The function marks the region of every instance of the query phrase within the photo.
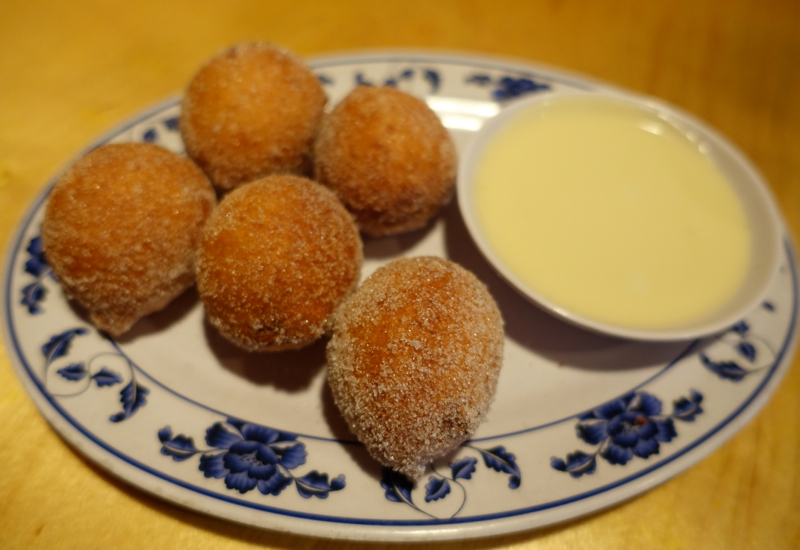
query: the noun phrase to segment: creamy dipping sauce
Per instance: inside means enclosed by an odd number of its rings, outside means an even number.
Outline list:
[[[535,293],[574,314],[623,327],[656,329],[680,326],[707,316],[727,302],[743,284],[751,255],[751,237],[744,208],[730,184],[708,156],[680,130],[651,111],[609,98],[574,96],[534,104],[521,112],[496,133],[478,160],[475,178],[475,211],[486,240],[508,270]]]

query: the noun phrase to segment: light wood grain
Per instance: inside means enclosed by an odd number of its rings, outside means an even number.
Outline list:
[[[131,115],[171,95],[178,94],[199,65],[220,47],[246,39],[268,39],[306,56],[340,51],[398,47],[465,51],[518,58],[578,72],[665,99],[707,121],[737,143],[769,180],[793,235],[800,229],[800,7],[795,0],[740,0],[496,1],[421,0],[390,2],[361,0],[321,1],[92,1],[78,2],[6,0],[0,4],[0,242],[6,243],[27,207],[51,177],[90,142]],[[743,431],[692,469],[630,502],[563,525],[491,539],[421,546],[441,548],[608,549],[613,548],[800,549],[800,375],[796,363],[769,404]],[[47,426],[15,377],[4,349],[0,354],[0,548],[333,548],[391,547],[309,539],[243,527],[183,510],[127,486],[85,461]]]

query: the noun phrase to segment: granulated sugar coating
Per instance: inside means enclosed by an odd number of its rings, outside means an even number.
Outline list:
[[[456,170],[456,155],[452,139],[434,112],[421,100],[390,87],[358,86],[323,119],[315,146],[315,176],[320,182],[334,190],[345,205],[354,215],[361,230],[373,236],[394,234],[422,227],[452,195]]]
[[[48,261],[65,291],[86,308],[97,327],[113,335],[123,334],[143,315],[162,309],[174,298],[194,283],[195,253],[202,227],[216,203],[214,190],[202,171],[188,159],[155,145],[143,143],[108,144],[96,149],[77,161],[57,182],[50,193],[42,227],[43,246]]]
[[[473,433],[483,419],[493,399],[502,358],[504,333],[501,315],[486,287],[472,274],[455,263],[440,258],[420,257],[393,261],[370,276],[337,312],[333,336],[327,347],[330,386],[336,403],[351,429],[376,460],[414,479],[419,479],[428,463],[452,450]]]
[[[227,190],[247,182],[275,173],[306,175],[310,173],[313,141],[327,98],[317,77],[297,58],[285,50],[270,44],[258,43],[243,43],[225,50],[206,63],[193,78],[186,91],[181,108],[180,128],[187,152],[220,189]]]
[[[209,320],[228,340],[249,351],[272,351],[304,347],[330,331],[334,310],[358,283],[363,255],[359,233],[351,217],[331,191],[310,180],[296,176],[276,175],[243,185],[225,197],[212,215],[203,233],[198,258],[197,284]]]

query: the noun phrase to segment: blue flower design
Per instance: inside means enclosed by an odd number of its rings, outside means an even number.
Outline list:
[[[149,393],[148,389],[136,383],[133,377],[130,382],[120,391],[120,400],[124,410],[109,417],[112,422],[120,422],[129,418],[140,408],[146,404],[146,397]]]
[[[716,374],[721,378],[737,382],[743,380],[749,372],[743,368],[737,363],[733,361],[714,361],[705,353],[700,353],[699,356],[702,364],[708,369]]]
[[[765,342],[752,334],[749,323],[742,320],[718,337],[717,341],[727,346],[728,353],[720,353],[720,348],[709,348],[708,352],[701,352],[698,356],[703,366],[724,380],[739,382],[748,376],[768,367],[771,363],[770,355],[775,356]],[[775,306],[769,302],[762,303],[763,309],[771,313],[775,311]],[[743,368],[742,364],[748,366]]]
[[[415,508],[413,502],[411,493],[414,488],[414,484],[404,475],[394,471],[390,468],[384,467],[382,470],[382,478],[380,485],[385,491],[385,498],[393,502],[405,503]]]
[[[441,86],[441,77],[438,71],[429,68],[423,69],[409,68],[405,68],[394,74],[385,77],[381,83],[382,85],[387,86],[398,87],[404,82],[409,82],[418,76],[428,84],[430,94],[436,94],[439,90]],[[355,85],[361,85],[372,86],[376,84],[373,81],[367,78],[364,73],[359,71],[354,76]],[[323,84],[333,83],[330,78],[318,76]]]
[[[49,270],[49,265],[44,254],[42,238],[38,236],[32,238],[26,250],[29,255],[29,259],[25,262],[25,272],[26,272],[36,277],[40,277],[44,273]]]
[[[324,500],[331,492],[341,490],[346,486],[343,474],[329,481],[328,475],[314,470],[301,477],[295,477],[290,471],[304,464],[307,456],[305,445],[297,441],[297,435],[231,418],[224,422],[218,422],[207,429],[205,439],[210,448],[201,450],[196,447],[192,438],[184,435],[173,436],[171,428],[167,426],[157,433],[162,444],[161,453],[171,457],[176,461],[183,461],[199,454],[199,468],[207,478],[224,479],[227,488],[243,494],[257,488],[262,494],[277,496],[294,481],[298,492],[304,498],[316,497]]]
[[[509,488],[516,489],[521,485],[521,474],[516,462],[516,458],[514,454],[507,452],[503,446],[499,446],[488,450],[477,449],[481,454],[484,460],[486,466],[498,472],[510,474],[509,481]]]
[[[35,281],[22,288],[22,295],[21,304],[27,307],[30,314],[39,314],[43,311],[40,305],[44,300],[46,295],[47,290],[44,285],[44,281],[47,276],[54,277],[53,273],[44,254],[42,240],[39,235],[31,239],[26,249],[29,257],[26,261],[24,271],[35,278]]]
[[[426,503],[442,500],[452,493],[453,484],[461,487],[463,498],[459,507],[449,518],[455,517],[463,508],[466,502],[467,495],[466,486],[459,480],[471,480],[479,460],[472,456],[466,456],[449,464],[450,475],[442,474],[433,467],[433,475],[429,476],[425,489],[424,499]],[[420,508],[413,500],[414,483],[405,476],[385,466],[382,471],[382,478],[380,485],[385,492],[385,498],[390,501],[404,504],[432,518],[437,518],[433,514]],[[462,448],[476,451],[482,457],[486,467],[501,473],[510,474],[508,487],[516,490],[521,484],[521,474],[514,455],[508,452],[501,446],[490,449],[481,449],[465,443]]]
[[[588,444],[600,446],[594,454],[578,450],[567,455],[566,460],[556,457],[551,457],[551,468],[569,473],[574,479],[595,472],[598,455],[611,464],[624,465],[635,457],[646,459],[660,452],[660,444],[669,442],[677,436],[674,420],[690,422],[703,411],[700,405],[703,398],[699,392],[691,390],[689,397],[682,397],[673,403],[673,414],[662,415],[662,403],[658,398],[645,392],[634,392],[605,404],[581,416],[576,427],[577,436]]]
[[[504,101],[532,93],[549,90],[552,88],[549,84],[535,81],[527,76],[514,77],[506,76],[495,79],[486,74],[479,73],[471,75],[465,79],[465,83],[481,86],[494,86],[492,93],[492,98],[497,101]]]
[[[169,134],[179,131],[179,126],[180,116],[172,116],[162,120],[154,122],[149,126],[142,129],[139,139],[143,142],[159,144],[159,143],[163,144],[164,140],[167,139]]]
[[[96,383],[98,387],[104,387],[114,385],[122,382],[122,378],[115,372],[104,367],[95,374],[90,374],[89,370],[83,362],[78,363],[74,363],[56,371],[59,375],[68,380],[73,381],[77,381],[82,380],[88,376]]]
[[[146,404],[146,400],[149,390],[136,382],[135,375],[132,365],[125,355],[114,353],[102,353],[92,358],[88,363],[78,362],[71,363],[55,371],[62,378],[70,382],[86,381],[85,383],[65,393],[50,393],[58,397],[74,397],[84,393],[90,388],[92,381],[99,388],[107,387],[122,383],[123,379],[119,374],[103,366],[98,369],[91,364],[106,356],[123,357],[130,373],[130,382],[119,392],[122,411],[110,416],[109,420],[116,423],[128,419],[139,409]],[[45,381],[49,379],[47,374],[56,359],[68,356],[72,342],[76,337],[88,334],[89,330],[85,328],[75,328],[60,333],[52,337],[42,346],[41,350],[45,360]]]

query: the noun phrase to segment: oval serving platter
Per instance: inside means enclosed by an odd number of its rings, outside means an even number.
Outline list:
[[[443,255],[465,266],[485,282],[496,299],[506,320],[506,350],[496,400],[484,425],[453,454],[434,464],[417,485],[375,463],[355,440],[337,413],[325,381],[325,341],[300,351],[275,354],[245,354],[225,342],[207,324],[196,292],[189,290],[166,309],[143,319],[123,338],[113,340],[91,327],[82,312],[67,301],[42,254],[39,233],[50,183],[32,207],[11,241],[3,273],[2,310],[4,338],[14,368],[41,412],[58,433],[93,461],[132,485],[173,502],[210,515],[262,528],[328,538],[382,541],[444,540],[487,536],[535,528],[587,514],[640,494],[694,464],[731,437],[766,403],[790,365],[797,342],[797,275],[794,249],[785,230],[783,261],[766,299],[728,331],[699,341],[648,343],[609,338],[560,322],[521,298],[493,272],[471,240],[454,200],[424,229],[395,237],[365,240],[364,277],[397,255]],[[312,59],[309,63],[323,84],[333,106],[356,84],[390,84],[425,99],[450,131],[462,152],[483,123],[520,97],[569,89],[608,93],[611,87],[552,69],[478,57],[414,53],[370,53]],[[93,145],[124,141],[150,141],[182,153],[178,129],[179,101],[177,97],[136,117]],[[258,457],[236,453],[256,446],[264,450]]]

